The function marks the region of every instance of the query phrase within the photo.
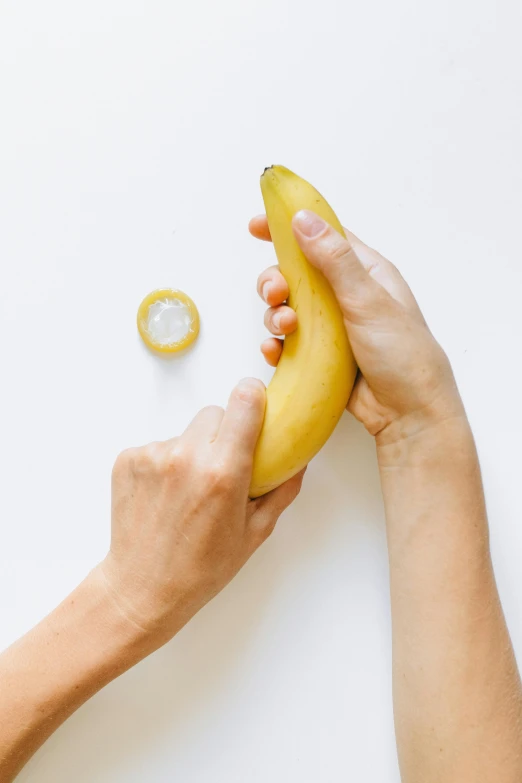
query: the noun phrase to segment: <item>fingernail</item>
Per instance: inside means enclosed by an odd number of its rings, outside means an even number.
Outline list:
[[[248,377],[241,379],[236,388],[241,393],[245,392],[247,394],[251,393],[254,391],[265,390],[265,386],[259,379]]]
[[[275,329],[280,330],[281,326],[281,322],[282,314],[278,312],[276,312],[272,317],[272,323],[275,328]]]
[[[317,215],[315,213],[308,210],[300,210],[294,217],[294,224],[299,231],[308,238],[313,238],[317,236],[325,229],[327,224]]]
[[[268,297],[270,293],[271,287],[272,289],[272,283],[268,281],[263,284],[262,289],[262,297],[264,301],[268,303]]]
[[[253,378],[243,378],[238,384],[235,391],[237,398],[248,404],[257,404],[257,402],[265,392],[265,386],[260,380]]]

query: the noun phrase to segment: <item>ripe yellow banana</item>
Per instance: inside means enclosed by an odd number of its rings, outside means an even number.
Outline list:
[[[290,292],[288,303],[298,314],[298,330],[285,338],[282,356],[267,390],[267,403],[263,427],[256,450],[250,497],[258,497],[277,487],[300,471],[326,443],[346,407],[356,376],[356,365],[349,344],[339,305],[329,284],[323,275],[308,262],[298,245],[291,227],[292,217],[301,209],[313,210],[344,236],[342,226],[327,202],[310,184],[282,166],[274,166],[265,170],[261,178],[261,187],[270,230],[281,271],[288,283]]]

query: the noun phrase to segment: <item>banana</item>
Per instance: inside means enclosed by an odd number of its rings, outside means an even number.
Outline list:
[[[265,170],[261,178],[261,188],[272,238],[281,271],[288,283],[290,293],[288,304],[297,312],[299,324],[295,333],[286,337],[281,358],[268,388],[264,423],[255,454],[250,497],[258,497],[275,488],[299,472],[312,459],[328,440],[346,407],[355,379],[357,368],[348,340],[340,308],[331,287],[323,275],[308,262],[298,245],[291,227],[292,217],[301,209],[313,210],[344,236],[342,226],[333,211],[324,199],[310,184],[283,166],[273,166]]]

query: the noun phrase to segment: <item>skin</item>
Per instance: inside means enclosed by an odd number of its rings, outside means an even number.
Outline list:
[[[346,240],[311,213],[300,213],[293,219],[296,238],[309,260],[326,274],[338,298],[360,371],[348,408],[375,437],[387,520],[393,624],[393,688],[398,751],[403,783],[514,783],[522,780],[522,698],[520,682],[494,579],[481,480],[473,439],[447,357],[431,334],[406,283],[391,263],[348,233]],[[111,548],[106,558],[49,617],[0,656],[0,781],[8,783],[49,735],[76,709],[104,685],[168,641],[205,604],[225,586],[272,531],[279,516],[300,491],[302,474],[260,500],[248,500],[253,454],[264,414],[265,394],[261,382],[247,379],[234,390],[227,409],[204,408],[179,438],[126,451],[118,458],[113,471]],[[265,321],[273,336],[261,346],[267,361],[275,367],[282,351],[281,337],[299,327],[296,315],[285,303],[289,287],[275,266],[261,275],[257,288],[269,306]],[[251,220],[251,234],[270,240],[265,216]]]
[[[216,406],[203,409],[180,437],[123,452],[114,465],[112,480],[112,534],[109,554],[50,616],[0,656],[0,782],[10,782],[42,743],[87,699],[116,677],[170,640],[190,619],[228,583],[271,532],[282,512],[301,490],[302,474],[260,499],[248,500],[254,449],[262,425],[266,394],[262,382],[247,378],[233,391],[226,411]]]
[[[410,290],[395,266],[348,231],[346,240],[311,213],[299,213],[294,219],[295,236],[308,259],[325,273],[337,296],[360,372],[348,408],[375,438],[387,521],[393,632],[393,697],[398,753],[403,783],[512,783],[522,780],[522,693],[518,670],[499,599],[490,556],[487,520],[479,465],[473,437],[448,359],[430,332]],[[270,306],[265,323],[274,335],[288,334],[297,327],[297,318],[284,303],[289,289],[276,266],[261,274],[257,289]],[[280,338],[274,336],[263,343],[262,350],[269,364],[276,365],[283,349]],[[250,222],[251,234],[261,239],[270,240],[267,219],[261,215]]]

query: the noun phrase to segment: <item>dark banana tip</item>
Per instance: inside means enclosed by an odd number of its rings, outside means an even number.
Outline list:
[[[264,172],[263,170],[263,174],[264,174],[269,170],[273,168],[273,165],[265,167]]]

